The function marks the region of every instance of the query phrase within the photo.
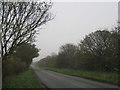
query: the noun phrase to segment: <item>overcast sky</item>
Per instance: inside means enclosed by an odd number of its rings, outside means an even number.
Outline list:
[[[33,60],[39,60],[49,55],[54,52],[54,53],[58,53],[59,49],[60,46],[65,44],[68,43],[72,43],[76,45],[88,34],[97,30],[105,29],[114,27],[117,23],[118,17],[118,3],[116,2],[55,2],[51,10],[51,11],[55,16],[56,14],[55,19],[54,19],[46,24],[40,32],[40,33],[36,38],[37,42],[35,43],[39,49],[41,49],[39,57]]]

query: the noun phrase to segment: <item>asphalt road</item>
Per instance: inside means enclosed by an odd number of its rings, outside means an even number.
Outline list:
[[[49,88],[88,88],[90,90],[90,88],[118,88],[118,86],[108,84],[104,83],[101,83],[99,82],[86,79],[85,79],[78,77],[66,75],[59,73],[47,70],[44,70],[37,67],[33,65],[31,65],[32,68],[38,77],[39,80],[43,83]]]

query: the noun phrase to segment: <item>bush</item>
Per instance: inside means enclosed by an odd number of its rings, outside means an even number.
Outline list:
[[[15,60],[14,56],[10,55],[12,56],[8,56],[6,60],[4,61],[5,65],[4,69],[5,71],[5,75],[8,76],[12,75],[17,74],[24,71],[27,67],[27,65],[25,63],[18,60]]]

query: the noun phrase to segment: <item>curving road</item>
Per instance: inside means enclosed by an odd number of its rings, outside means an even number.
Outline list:
[[[118,90],[118,86],[108,84],[102,83],[99,82],[86,79],[85,79],[78,77],[66,75],[59,73],[47,70],[44,70],[37,67],[33,65],[31,65],[32,68],[38,77],[39,80],[43,83],[49,88],[89,88],[87,89],[94,88],[102,88],[102,90],[104,89],[106,90],[106,88],[114,88],[111,90]]]

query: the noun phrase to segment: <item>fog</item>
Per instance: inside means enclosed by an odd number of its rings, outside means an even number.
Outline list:
[[[41,49],[39,53],[40,53],[40,56],[34,59],[34,61],[40,60],[40,59],[45,57],[49,55],[54,52],[54,53],[58,53],[59,49],[60,46],[65,44],[67,43],[71,43],[77,45],[85,36],[86,35],[97,30],[110,29],[117,25],[118,15],[118,3],[116,2],[55,2],[53,5],[52,9],[50,11],[55,17],[54,19],[49,22],[44,26],[42,28],[36,38],[36,42],[35,43],[37,47],[37,48]]]

